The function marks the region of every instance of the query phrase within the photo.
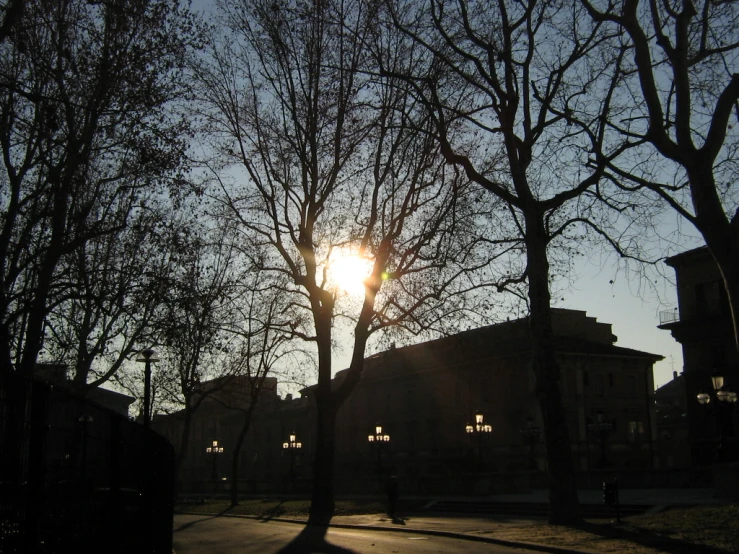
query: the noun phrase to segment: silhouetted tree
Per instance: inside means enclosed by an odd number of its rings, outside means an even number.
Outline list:
[[[197,45],[198,33],[188,12],[172,0],[88,2],[81,0],[28,1],[0,47],[0,150],[3,160],[0,188],[4,209],[0,217],[0,366],[6,370],[15,369],[31,374],[43,339],[44,322],[49,312],[49,299],[62,258],[81,252],[86,242],[120,232],[130,223],[116,207],[123,205],[133,206],[144,201],[146,192],[156,188],[161,196],[168,193],[167,184],[175,185],[187,141],[188,122],[175,103],[186,93],[182,72],[187,54]]]
[[[239,252],[235,245],[233,228],[228,226],[212,227],[207,219],[192,221],[177,221],[172,230],[171,244],[174,251],[166,278],[166,298],[161,300],[161,318],[157,320],[156,339],[161,348],[162,361],[157,375],[158,403],[163,411],[176,410],[181,420],[180,434],[177,445],[175,465],[178,478],[184,460],[189,450],[192,418],[204,401],[228,386],[228,381],[221,378],[234,375],[229,363],[231,355],[233,335],[230,331],[237,322],[238,312],[235,306],[238,301],[244,269],[240,264]],[[141,380],[128,376],[128,388],[136,389]],[[204,381],[221,379],[207,389],[203,388]]]
[[[623,58],[622,79],[617,96],[620,100],[620,109],[608,115],[608,140],[624,143],[621,149],[638,152],[613,159],[609,168],[626,189],[640,194],[648,189],[699,231],[721,272],[733,320],[735,344],[739,350],[739,197],[737,155],[739,128],[731,119],[739,120],[739,6],[733,2],[696,1],[686,0],[667,2],[629,0],[619,4],[582,1],[594,21],[610,25],[623,35],[623,41],[603,55]]]
[[[365,43],[377,29],[372,6],[359,1],[307,3],[289,0],[242,0],[222,6],[219,33],[225,35],[210,52],[210,61],[197,69],[209,120],[222,157],[241,166],[245,176],[223,173],[219,198],[244,229],[245,239],[255,246],[254,267],[286,277],[282,290],[295,314],[293,334],[315,345],[317,426],[310,522],[325,523],[333,516],[334,429],[337,410],[360,379],[369,336],[381,328],[403,326],[413,332],[456,326],[482,297],[462,294],[479,286],[472,272],[487,266],[496,253],[492,231],[484,240],[471,233],[482,220],[478,212],[492,212],[496,207],[472,195],[463,177],[442,161],[430,133],[424,112],[408,93],[381,76],[365,51]],[[351,322],[354,330],[351,363],[342,381],[332,390],[332,334],[338,319]],[[332,278],[332,264],[351,253],[368,265],[361,298],[346,295]],[[398,55],[387,47],[385,55]]]
[[[544,423],[552,523],[565,524],[579,521],[578,500],[566,413],[561,398],[560,375],[553,337],[550,286],[554,279],[553,263],[568,267],[581,252],[587,239],[604,236],[615,245],[619,242],[608,233],[616,224],[598,204],[605,195],[613,207],[625,208],[625,195],[609,195],[603,180],[607,161],[591,156],[592,151],[601,151],[604,132],[603,114],[607,114],[618,74],[617,66],[599,58],[600,46],[618,38],[587,18],[584,8],[554,1],[477,3],[464,0],[430,0],[426,2],[387,2],[391,20],[424,54],[408,60],[404,66],[382,68],[386,74],[402,76],[432,115],[435,134],[447,162],[463,170],[469,179],[506,204],[526,263],[522,276],[511,275],[511,282],[526,280],[532,348],[531,363],[536,379],[535,390]],[[576,111],[587,125],[573,124],[562,114]]]
[[[43,358],[73,368],[73,382],[81,389],[96,387],[109,380],[132,354],[155,342],[153,336],[163,299],[167,297],[167,287],[170,262],[178,256],[166,227],[164,210],[171,210],[171,205],[167,200],[154,211],[158,199],[149,197],[146,210],[130,205],[121,206],[117,218],[121,223],[120,231],[97,236],[78,246],[76,250],[60,260],[50,293],[43,352]]]

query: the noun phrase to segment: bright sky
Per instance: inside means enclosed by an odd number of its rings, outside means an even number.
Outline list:
[[[612,324],[612,333],[618,337],[616,345],[661,355],[666,358],[654,365],[654,376],[655,388],[671,381],[673,370],[681,373],[683,362],[681,345],[675,341],[669,331],[658,329],[659,321],[659,312],[672,310],[677,304],[677,294],[671,283],[657,283],[665,292],[661,303],[653,294],[640,298],[636,291],[636,284],[628,282],[624,275],[618,275],[612,285],[608,282],[614,278],[612,269],[601,270],[593,265],[581,267],[582,278],[573,286],[573,292],[567,295],[564,302],[559,302],[558,307],[587,311],[588,316],[596,317],[599,322]],[[667,266],[667,274],[673,276],[673,270]]]

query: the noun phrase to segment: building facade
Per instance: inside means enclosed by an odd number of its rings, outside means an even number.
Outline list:
[[[727,445],[735,460],[737,452],[736,438],[733,434],[739,410],[726,410],[721,416],[717,412],[718,404],[715,400],[707,405],[700,405],[696,398],[700,392],[713,393],[711,376],[716,373],[724,375],[725,386],[736,389],[739,384],[739,358],[734,340],[732,320],[721,275],[707,247],[702,247],[666,259],[666,263],[675,270],[677,286],[678,308],[670,312],[660,313],[660,328],[670,331],[672,335],[682,346],[684,365],[683,371],[687,436],[690,449],[690,466],[707,466],[716,460],[721,426],[720,417],[728,416],[728,425],[723,426],[724,432],[732,434],[727,439]]]
[[[379,475],[398,474],[404,479],[404,490],[457,490],[475,486],[480,493],[495,487],[490,480],[497,475],[503,483],[518,471],[546,470],[541,418],[535,397],[528,320],[520,319],[410,346],[389,349],[366,359],[362,378],[339,412],[336,427],[336,474],[339,491],[364,490]],[[654,409],[652,366],[662,356],[617,346],[610,324],[598,322],[582,311],[554,310],[557,358],[562,372],[562,391],[574,459],[577,470],[652,470],[661,465]],[[315,442],[315,410],[310,386],[297,398],[279,399],[274,391],[266,395],[240,455],[240,478],[246,482],[242,490],[275,489],[289,480],[291,489],[308,490]],[[235,421],[221,402],[209,401],[196,411],[190,443],[188,483],[207,487],[213,461],[206,449],[215,439],[224,449],[223,460],[218,459],[217,479],[229,478],[227,459],[234,442]],[[155,426],[176,444],[175,416],[158,419]],[[475,425],[475,415],[480,413],[491,431],[467,433],[467,425]],[[368,440],[378,424],[389,440]],[[293,433],[301,448],[284,447]],[[479,475],[488,475],[488,486],[481,488]],[[337,383],[345,376],[342,370],[334,376]],[[478,477],[465,483],[459,481],[470,475]]]

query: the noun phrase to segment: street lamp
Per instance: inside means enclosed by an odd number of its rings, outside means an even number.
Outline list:
[[[737,402],[737,393],[724,385],[724,377],[716,369],[711,377],[713,389],[718,402],[715,404],[711,404],[711,396],[707,393],[701,392],[697,395],[697,399],[700,404],[704,406],[707,411],[712,411],[717,419],[717,427],[719,438],[719,445],[716,456],[718,461],[726,461],[727,456],[726,441],[729,434],[729,425],[731,421],[731,413],[733,409],[733,405]]]
[[[294,484],[294,457],[295,451],[302,448],[302,443],[298,441],[295,433],[294,432],[289,435],[289,442],[284,442],[282,446],[284,450],[289,451],[290,457],[290,477],[291,485]]]
[[[381,450],[384,444],[390,442],[390,435],[383,432],[382,426],[378,423],[375,427],[375,433],[368,435],[368,443],[374,443],[376,447],[377,459],[377,471],[378,475],[382,475],[381,454]]]
[[[475,415],[475,425],[468,424],[464,427],[467,434],[477,436],[478,454],[478,461],[479,465],[482,465],[482,436],[492,432],[492,426],[488,424],[484,423],[484,417],[482,413],[478,411]]]
[[[214,488],[215,486],[217,490],[217,463],[218,455],[224,453],[224,448],[219,446],[217,440],[213,440],[211,446],[206,447],[206,452],[212,456],[212,468],[211,479],[214,483]]]
[[[149,429],[151,420],[151,403],[150,399],[151,391],[151,363],[160,361],[156,353],[152,348],[148,348],[140,352],[140,354],[136,361],[145,363],[144,415],[144,427]]]
[[[534,452],[535,444],[540,434],[540,428],[535,423],[533,417],[528,417],[524,426],[520,431],[521,431],[522,436],[528,438],[529,442],[530,466],[531,469],[537,469],[535,454]]]
[[[599,467],[604,467],[607,465],[606,452],[606,443],[613,428],[613,424],[605,419],[603,412],[599,411],[596,415],[596,421],[588,424],[588,430],[596,435],[600,448],[600,458],[597,463]]]

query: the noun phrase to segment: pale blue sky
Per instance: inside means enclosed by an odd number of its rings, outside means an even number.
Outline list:
[[[663,296],[661,301],[657,299],[655,294],[648,292],[639,295],[636,283],[630,282],[622,275],[614,276],[614,270],[610,267],[601,269],[591,264],[581,268],[581,278],[573,285],[574,290],[565,297],[565,301],[557,303],[559,307],[586,311],[589,315],[597,318],[599,322],[610,323],[614,334],[619,338],[616,345],[661,355],[666,358],[655,365],[654,374],[655,387],[659,387],[672,379],[672,371],[681,372],[683,363],[681,347],[672,337],[669,331],[658,329],[660,311],[668,311],[677,306],[676,293],[673,283],[665,282],[655,283]],[[666,267],[666,274],[673,276],[673,268]],[[614,280],[613,285],[608,282]]]

